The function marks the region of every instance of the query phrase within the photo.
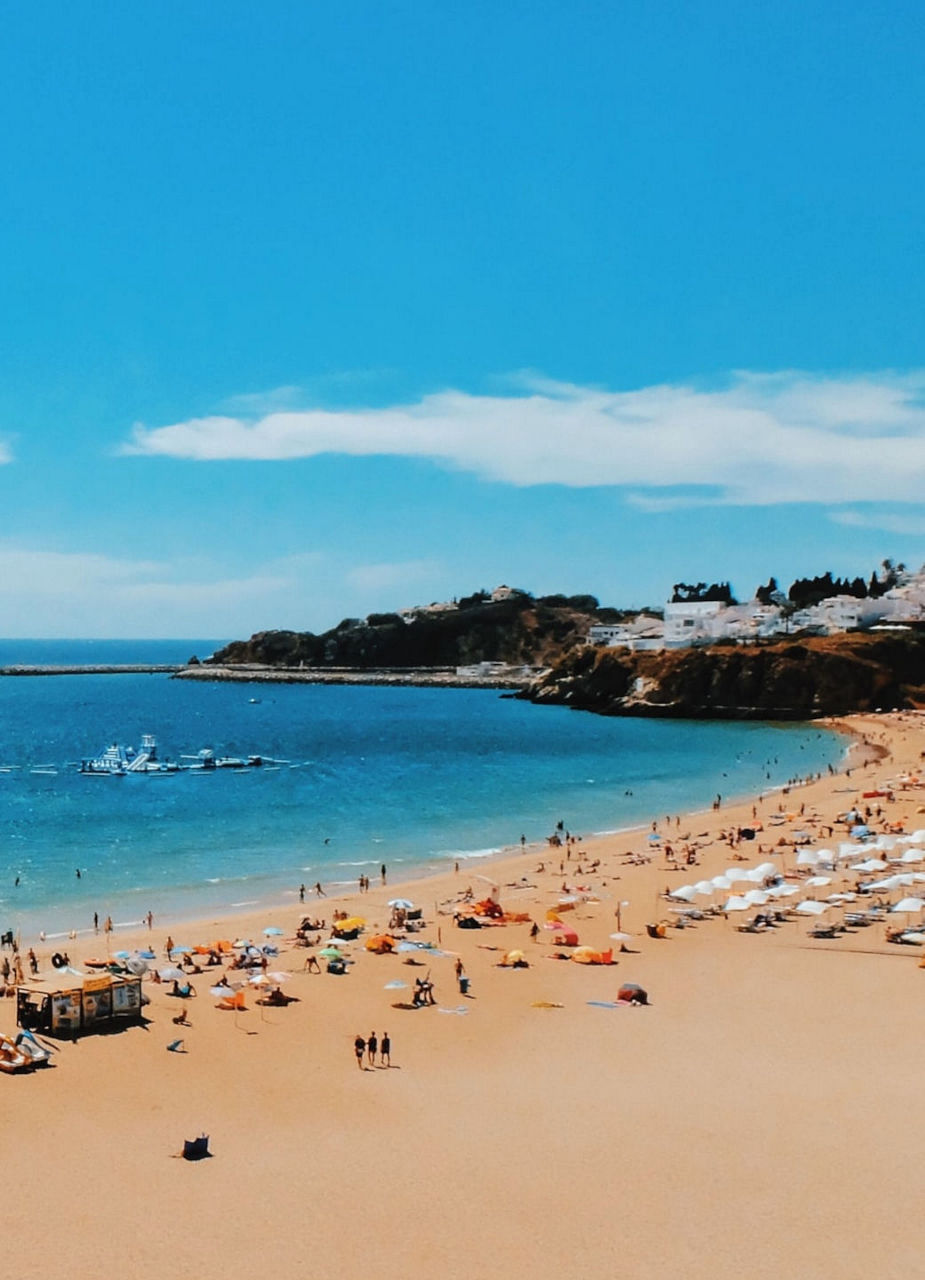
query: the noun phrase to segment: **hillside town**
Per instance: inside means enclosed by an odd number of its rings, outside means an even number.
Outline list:
[[[796,634],[830,635],[855,630],[907,629],[925,624],[925,566],[916,573],[890,567],[884,590],[863,595],[841,593],[825,597],[804,607],[795,607],[792,599],[777,590],[764,591],[745,604],[713,598],[674,598],[665,604],[662,616],[644,612],[620,623],[591,625],[587,643],[597,646],[622,647],[635,651],[656,651],[719,643],[749,644]]]

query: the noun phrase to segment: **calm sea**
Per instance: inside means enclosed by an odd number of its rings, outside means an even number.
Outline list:
[[[349,885],[387,863],[392,881],[452,859],[477,859],[500,848],[544,838],[560,819],[575,833],[630,827],[678,811],[709,808],[713,797],[757,792],[839,762],[846,742],[813,726],[611,719],[505,699],[490,691],[213,684],[173,680],[156,674],[0,678],[0,767],[0,863],[0,926],[51,932],[88,926],[95,910],[120,922],[137,921],[146,911],[188,917],[298,899],[299,884]],[[177,759],[209,746],[219,755],[260,754],[271,763],[250,770],[116,778],[81,776],[76,764],[112,742],[137,745],[143,732],[155,734],[162,757]],[[174,642],[0,642],[0,663],[172,662],[211,652],[218,642],[181,640]]]

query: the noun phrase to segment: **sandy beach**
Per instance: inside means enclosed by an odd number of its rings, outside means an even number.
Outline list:
[[[664,892],[742,865],[770,862],[808,897],[851,888],[858,877],[834,870],[831,887],[806,890],[798,850],[837,846],[848,834],[837,815],[870,806],[872,831],[925,827],[925,789],[914,784],[925,747],[922,714],[896,713],[846,721],[858,742],[844,772],[696,815],[654,815],[652,829],[523,852],[411,884],[373,884],[369,893],[305,900],[306,915],[358,914],[367,921],[344,977],[303,970],[310,950],[293,944],[300,908],[114,933],[111,950],[152,945],[163,965],[165,937],[191,945],[282,929],[271,968],[291,974],[283,989],[298,1000],[285,1008],[263,1007],[248,988],[244,1013],[220,1011],[208,990],[220,969],[193,976],[197,996],[183,1003],[146,979],[147,1025],[57,1044],[50,1068],[0,1079],[0,1107],[8,1154],[9,1271],[30,1280],[54,1267],[78,1279],[116,1268],[134,1277],[308,1275],[324,1270],[350,1279],[388,1268],[411,1277],[654,1277],[679,1268],[688,1276],[901,1276],[918,1270],[917,1188],[921,1050],[922,946],[889,944],[882,923],[820,939],[809,936],[817,918],[795,914],[758,934],[739,931],[756,911],[711,915],[677,929],[685,907]],[[503,908],[539,923],[566,897],[564,920],[596,951],[615,947],[613,966],[576,965],[545,927],[533,941],[528,922],[461,930],[452,915],[467,893],[484,898],[495,885]],[[434,942],[442,954],[371,954],[363,940],[386,926],[397,895],[421,905],[426,926],[412,938]],[[390,1033],[392,1066],[357,1070],[354,1036]],[[209,1134],[212,1158],[194,1163],[171,1157],[200,1132]],[[75,965],[106,951],[103,935],[67,944]],[[414,979],[430,972],[435,1006],[409,1008]],[[648,1008],[615,1003],[624,981],[646,988]],[[15,1001],[0,1000],[0,1031],[15,1031]],[[50,946],[24,936],[37,951],[41,974],[50,974]],[[498,967],[506,951],[522,949],[528,968]],[[760,825],[755,838],[730,845],[723,834]],[[456,988],[457,957],[470,981],[468,996]],[[646,926],[666,921],[665,937],[649,937]],[[173,1025],[182,1004],[192,1026]],[[669,840],[680,867],[665,858]],[[166,1050],[180,1036],[185,1052]]]

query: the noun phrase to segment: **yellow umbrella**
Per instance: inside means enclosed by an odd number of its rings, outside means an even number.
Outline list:
[[[358,930],[364,927],[366,923],[365,919],[356,916],[335,922],[337,930],[344,932],[349,932],[354,930]]]

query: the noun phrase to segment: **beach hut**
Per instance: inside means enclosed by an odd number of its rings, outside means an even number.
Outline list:
[[[24,1029],[61,1037],[83,1033],[112,1030],[127,1024],[141,1021],[142,1011],[141,978],[137,976],[108,974],[89,977],[47,990],[35,985],[17,987],[17,1023]]]

